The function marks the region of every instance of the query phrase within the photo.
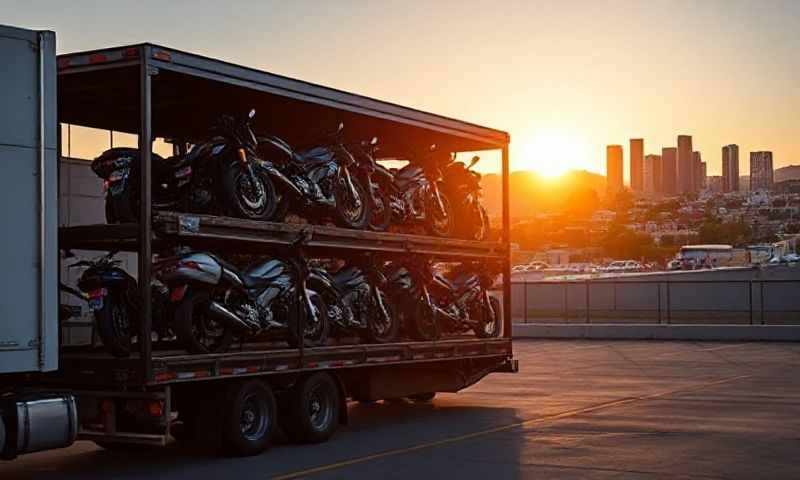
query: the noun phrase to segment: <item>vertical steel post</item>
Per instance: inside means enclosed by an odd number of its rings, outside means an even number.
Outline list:
[[[657,297],[658,319],[658,324],[661,324],[663,320],[662,319],[662,310],[661,289],[661,281],[656,284],[657,288]]]
[[[759,280],[760,288],[760,317],[761,323],[763,326],[766,322],[765,321],[765,310],[764,287],[764,282],[763,280]]]
[[[565,323],[569,323],[568,310],[568,294],[569,282],[564,282],[563,285],[564,289],[563,298],[563,318]]]
[[[671,285],[669,281],[667,281],[666,284],[666,314],[667,324],[671,324],[671,291],[670,287]]]
[[[528,282],[526,278],[523,283],[523,310],[524,308],[523,317],[524,323],[527,324],[528,322]]]
[[[511,257],[510,224],[509,159],[509,147],[507,142],[502,148],[502,241],[505,251],[505,257],[503,263],[503,293],[504,337],[511,338],[512,328],[511,321]]]
[[[151,203],[152,141],[152,93],[151,74],[149,64],[150,48],[145,45],[140,53],[140,126],[138,139],[140,156],[140,193],[138,271],[138,277],[139,295],[141,300],[140,319],[139,343],[144,383],[152,381],[151,340],[152,305],[150,285],[151,281],[152,241]]]
[[[753,283],[751,279],[748,284],[748,295],[749,317],[749,321],[750,325],[753,325],[754,318],[753,317]]]
[[[591,323],[590,306],[590,281],[586,279],[585,284],[585,294],[586,314],[585,313],[586,324]]]

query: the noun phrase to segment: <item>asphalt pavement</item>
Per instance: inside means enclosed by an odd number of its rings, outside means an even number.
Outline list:
[[[83,441],[68,449],[34,454],[0,465],[0,479],[215,479],[236,478],[392,479],[637,478],[777,478],[800,479],[800,343],[724,343],[629,341],[550,341],[522,340],[515,342],[515,356],[521,361],[519,374],[492,374],[471,388],[456,394],[440,394],[431,405],[380,402],[372,405],[350,404],[350,423],[325,444],[302,446],[279,444],[258,457],[231,459],[174,448],[122,453],[107,451]]]

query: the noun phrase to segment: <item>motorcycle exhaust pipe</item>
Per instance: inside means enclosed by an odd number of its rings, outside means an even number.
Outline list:
[[[209,304],[209,313],[215,318],[232,328],[239,330],[243,330],[254,331],[258,329],[258,327],[252,325],[248,322],[242,319],[222,305],[217,302],[213,301]]]

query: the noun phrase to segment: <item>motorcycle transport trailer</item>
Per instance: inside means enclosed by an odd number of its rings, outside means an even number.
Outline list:
[[[476,382],[491,372],[516,372],[511,340],[508,181],[508,133],[152,44],[134,45],[55,56],[55,34],[0,27],[0,58],[19,60],[0,82],[4,91],[11,92],[11,105],[0,113],[3,201],[18,208],[2,213],[7,229],[21,234],[7,240],[3,255],[7,265],[29,260],[28,267],[4,270],[0,331],[0,446],[4,459],[33,451],[67,446],[77,439],[92,440],[108,448],[132,444],[164,445],[173,437],[215,442],[232,454],[255,454],[265,447],[262,418],[283,425],[290,438],[300,441],[325,441],[347,417],[346,401],[408,397],[423,401],[436,392],[456,392]],[[288,348],[274,342],[245,344],[237,351],[215,354],[189,354],[173,345],[153,342],[151,288],[153,253],[163,246],[175,244],[266,254],[293,244],[301,235],[306,238],[302,248],[311,255],[346,258],[371,252],[385,256],[427,256],[438,261],[496,260],[502,263],[503,328],[500,338],[459,337],[439,340],[377,344],[343,344],[331,341],[327,346]],[[257,128],[299,144],[310,132],[323,131],[343,121],[349,141],[379,136],[383,155],[400,158],[410,149],[424,151],[431,143],[448,152],[501,151],[503,207],[501,239],[482,242],[352,230],[332,227],[250,221],[235,218],[151,210],[152,138],[189,138],[206,129],[219,114],[253,109],[259,112]],[[109,251],[134,253],[139,296],[138,339],[129,358],[115,358],[92,344],[75,347],[64,340],[64,333],[81,322],[59,321],[58,274],[64,251]],[[67,210],[64,201],[73,202],[64,183],[72,164],[85,165],[64,155],[65,133],[73,125],[137,135],[141,158],[139,223],[105,224],[100,219],[84,224],[79,200]],[[292,406],[308,403],[312,394],[323,416]],[[310,414],[328,421],[314,425]]]

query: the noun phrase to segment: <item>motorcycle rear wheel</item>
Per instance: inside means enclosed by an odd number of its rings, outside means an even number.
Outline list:
[[[395,307],[390,301],[388,297],[383,291],[379,291],[388,318],[381,319],[382,314],[373,300],[369,316],[367,320],[368,326],[368,340],[374,343],[388,343],[394,341],[397,337],[399,332],[400,320],[397,315]]]
[[[174,323],[174,328],[177,339],[188,352],[197,354],[220,353],[227,351],[233,340],[233,331],[228,327],[211,318],[208,310],[211,299],[209,292],[205,290],[189,288],[175,310]]]
[[[98,333],[106,350],[115,357],[120,358],[128,357],[131,353],[132,335],[133,334],[131,309],[125,303],[120,292],[110,291],[104,299],[102,308],[94,312]]]
[[[327,340],[330,328],[328,320],[328,307],[321,295],[315,292],[309,292],[312,306],[316,310],[318,321],[315,325],[310,325],[308,320],[311,316],[308,307],[304,302],[303,308],[299,309],[302,313],[290,315],[287,344],[293,348],[297,348],[302,340],[305,347],[323,346]],[[297,315],[303,315],[304,323],[304,330],[301,341],[301,337],[299,330],[300,319]]]

